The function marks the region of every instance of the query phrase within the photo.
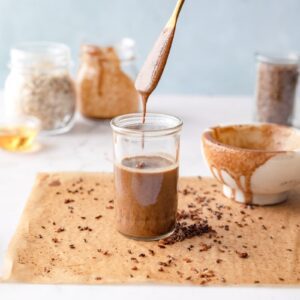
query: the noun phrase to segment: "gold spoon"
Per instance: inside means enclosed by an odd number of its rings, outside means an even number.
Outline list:
[[[137,90],[140,94],[142,98],[143,104],[143,123],[145,119],[147,101],[150,95],[156,87],[161,77],[163,72],[169,55],[173,40],[175,32],[177,22],[180,12],[185,0],[178,0],[177,4],[170,18],[154,45],[138,75],[135,84]]]

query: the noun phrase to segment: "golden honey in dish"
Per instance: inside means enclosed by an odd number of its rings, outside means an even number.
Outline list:
[[[0,127],[0,148],[10,151],[16,152],[29,150],[32,146],[35,138],[37,134],[37,129],[31,128],[32,127],[20,126],[8,126],[6,127]]]

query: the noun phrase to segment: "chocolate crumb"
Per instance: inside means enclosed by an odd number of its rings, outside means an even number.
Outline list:
[[[281,277],[277,278],[281,281],[284,281],[284,278]]]
[[[52,238],[52,241],[55,243],[59,243],[58,239],[56,238]]]
[[[107,250],[103,252],[103,255],[108,256],[112,255],[110,254]]]
[[[255,279],[254,284],[259,284],[261,282],[257,280],[256,281]]]
[[[140,262],[136,259],[138,258],[132,257],[131,257],[131,260],[137,263],[138,263]]]
[[[176,225],[175,230],[173,234],[167,238],[159,241],[165,245],[171,245],[177,242],[179,242],[192,238],[196,236],[200,236],[206,233],[213,232],[214,232],[212,228],[207,224],[208,223],[204,221],[201,223],[196,223],[189,225],[183,225],[183,223],[178,222]]]
[[[187,249],[189,251],[191,251],[194,247],[194,245],[190,245]]]
[[[94,218],[98,220],[103,217],[102,216],[102,215],[99,215]]]
[[[141,169],[146,167],[146,164],[143,162],[138,162],[135,167],[138,169]]]
[[[160,272],[164,272],[164,270],[161,266],[158,270]]]
[[[95,280],[100,281],[98,280],[102,280],[102,277],[96,277]]]
[[[87,239],[83,238],[85,239],[83,239],[85,243],[87,243]]]
[[[187,189],[184,189],[182,192],[183,195],[188,195],[189,193]]]
[[[65,230],[65,229],[61,227],[57,229],[56,232],[59,233],[66,231]]]
[[[43,237],[40,233],[38,236],[39,239],[42,239]]]
[[[145,257],[147,256],[143,253],[139,254],[139,257]]]
[[[65,199],[64,202],[66,204],[72,203],[76,201],[72,199]]]
[[[132,268],[133,271],[137,271],[139,269],[135,266],[133,267]]]
[[[130,254],[133,254],[131,250],[128,250],[129,255]]]
[[[77,228],[81,231],[89,231],[89,232],[93,231],[92,228],[91,228],[87,226],[83,227],[79,226]]]
[[[199,252],[201,252],[209,250],[211,247],[212,246],[204,243],[201,243],[200,246]]]
[[[42,229],[46,229],[46,227],[45,226],[41,226]]]
[[[151,256],[154,256],[155,254],[156,253],[152,250],[150,249],[148,250]]]
[[[240,258],[248,258],[248,256],[249,256],[247,252],[240,252],[236,250],[235,252],[237,253]]]
[[[201,203],[205,201],[206,197],[196,196],[195,201],[200,204]]]
[[[75,249],[75,245],[73,244],[71,244],[69,245],[70,249]]]
[[[62,183],[58,180],[55,180],[49,183],[50,188],[51,187],[60,186],[61,184]]]
[[[220,259],[217,259],[216,262],[218,264],[219,264],[224,260]]]

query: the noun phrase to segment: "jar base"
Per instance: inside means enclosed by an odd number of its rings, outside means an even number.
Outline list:
[[[129,235],[124,233],[119,230],[117,231],[121,234],[127,238],[132,239],[138,241],[155,241],[159,240],[164,239],[170,236],[174,233],[175,229],[175,225],[174,228],[170,231],[167,233],[161,235],[155,236],[146,237],[144,236],[135,236]]]
[[[75,119],[73,116],[72,120],[70,120],[66,126],[58,128],[51,130],[42,130],[40,133],[41,136],[51,136],[60,135],[69,132],[73,127],[75,123]]]

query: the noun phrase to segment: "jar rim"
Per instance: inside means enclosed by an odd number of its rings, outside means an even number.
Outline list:
[[[282,53],[274,53],[262,52],[259,52],[255,53],[256,60],[260,62],[263,62],[271,64],[288,65],[298,65],[300,61],[300,55],[294,52]]]
[[[30,67],[34,65],[34,63],[42,61],[50,61],[57,65],[62,65],[67,66],[71,64],[71,55],[70,48],[66,45],[62,43],[50,42],[44,41],[38,42],[26,42],[20,43],[14,46],[10,51],[11,62],[11,66],[25,66]]]
[[[171,115],[158,113],[147,113],[145,119],[145,123],[142,123],[143,113],[135,113],[123,115],[116,117],[111,120],[110,124],[114,132],[121,134],[129,135],[148,136],[163,136],[173,134],[180,131],[183,125],[183,121],[179,117]]]

